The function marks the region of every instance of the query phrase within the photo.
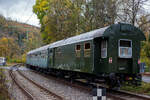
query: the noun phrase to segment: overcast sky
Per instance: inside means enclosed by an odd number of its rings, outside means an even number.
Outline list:
[[[35,14],[33,14],[32,10],[32,6],[34,5],[36,0],[0,0],[0,14],[4,15],[6,18],[10,17],[11,19],[16,20],[20,22],[26,22],[27,20],[27,23],[32,25],[39,26],[40,26],[39,24],[39,20],[37,18]],[[143,7],[147,9],[146,10],[150,12],[150,0],[148,0],[148,3],[147,1],[146,6]]]
[[[16,20],[20,22],[26,22],[27,20],[27,23],[33,25],[40,26],[39,24],[39,20],[37,18],[35,14],[34,15],[32,11],[32,7],[35,3],[35,0],[0,0],[0,14],[1,14],[7,18],[9,17],[14,20]]]

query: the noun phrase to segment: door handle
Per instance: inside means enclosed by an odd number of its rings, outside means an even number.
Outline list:
[[[100,60],[99,58],[99,62],[102,62],[101,58]]]

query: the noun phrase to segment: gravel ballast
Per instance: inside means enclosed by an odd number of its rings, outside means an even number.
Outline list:
[[[81,89],[76,89],[78,88],[72,87],[67,85],[52,79],[45,78],[45,77],[35,73],[31,71],[21,71],[24,75],[30,78],[37,83],[53,92],[61,96],[66,100],[92,100],[92,96],[91,94],[87,92],[81,91]]]
[[[6,85],[9,93],[11,97],[11,100],[28,100],[28,99],[22,92],[15,83],[14,83],[9,75],[9,71],[8,73],[9,70],[4,70],[4,73],[6,77],[7,82]]]

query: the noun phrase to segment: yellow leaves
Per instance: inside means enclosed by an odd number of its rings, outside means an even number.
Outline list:
[[[0,43],[7,44],[8,44],[8,39],[5,37],[3,37],[0,41]]]
[[[17,51],[19,48],[15,43],[14,39],[9,37],[10,38],[4,37],[0,39],[0,56],[8,57],[13,56],[16,52],[17,54]]]
[[[42,0],[40,6],[42,7],[46,7],[47,9],[46,5],[47,7],[48,1],[46,0]]]
[[[79,17],[81,13],[81,11],[80,7],[79,7],[77,2],[70,0],[36,0],[36,4],[33,9],[37,11],[35,12],[40,20],[40,22],[42,26],[42,29],[41,27],[43,41],[46,43],[54,42],[54,41],[63,39],[67,37],[73,36],[74,35],[78,32],[81,30],[78,30],[77,32],[77,22],[79,22]]]
[[[23,54],[22,57],[21,61],[25,63],[26,61],[26,54]]]
[[[48,4],[48,0],[36,0],[36,3],[33,7],[33,11],[36,15],[37,13],[37,15],[40,20],[41,23],[43,18],[43,17],[46,13],[49,8]]]
[[[64,0],[66,3],[66,7],[69,8],[73,5],[72,4],[71,0]]]
[[[48,16],[45,15],[42,20],[42,22],[46,24],[48,21]]]
[[[4,16],[0,15],[0,25],[4,26],[6,23],[6,18],[5,20]]]
[[[44,11],[48,9],[47,3],[48,4],[47,0],[41,0],[41,2],[39,6],[38,7],[40,11]]]
[[[36,5],[34,5],[33,10],[36,12],[43,12],[47,10],[48,10],[48,1],[46,0],[37,0],[36,3]]]
[[[4,37],[4,39],[3,37],[0,41],[0,56],[6,56],[6,54],[8,51],[8,39]]]

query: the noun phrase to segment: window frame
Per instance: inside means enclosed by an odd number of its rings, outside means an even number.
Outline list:
[[[75,51],[81,51],[81,44],[76,44],[75,47]],[[80,50],[77,50],[77,45],[80,45]]]
[[[107,58],[108,45],[108,40],[101,40],[101,45],[100,43],[101,47],[101,58]],[[102,41],[106,41],[106,48],[103,48],[104,49],[106,49],[106,56],[104,57],[103,55],[102,57]]]
[[[118,57],[121,58],[132,58],[132,40],[128,39],[119,39],[118,44],[118,50],[119,48],[118,53]],[[131,48],[131,56],[124,56],[124,57],[120,55],[120,48]],[[120,46],[120,42],[121,40],[126,41],[130,41],[131,45],[131,47],[126,47]]]
[[[91,43],[89,42],[85,42],[84,45],[84,51],[89,50],[91,50]],[[90,48],[89,49],[85,49],[85,44],[89,44],[88,43],[90,44]]]

